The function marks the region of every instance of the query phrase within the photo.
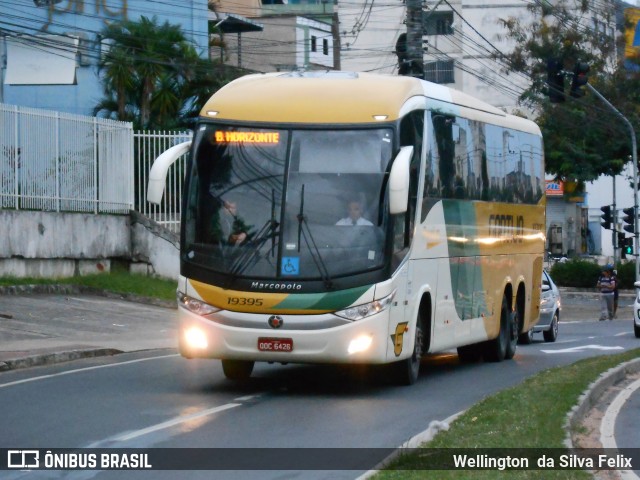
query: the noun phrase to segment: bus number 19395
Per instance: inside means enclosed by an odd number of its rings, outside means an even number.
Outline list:
[[[228,297],[228,305],[244,305],[263,306],[263,299],[259,298],[232,297]]]

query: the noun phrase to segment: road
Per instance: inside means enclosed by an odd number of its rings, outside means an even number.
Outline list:
[[[395,448],[426,429],[432,421],[441,421],[469,407],[488,395],[518,383],[541,370],[591,356],[617,353],[639,346],[629,319],[604,322],[576,318],[575,308],[573,315],[564,315],[557,343],[545,343],[539,334],[531,345],[519,346],[514,360],[497,363],[461,364],[453,351],[425,358],[418,383],[410,387],[399,387],[358,370],[323,366],[257,364],[251,379],[245,383],[233,383],[224,378],[219,361],[185,360],[171,350],[157,350],[80,360],[62,364],[5,372],[0,375],[0,405],[10,414],[0,415],[0,448],[261,448],[270,447],[272,452],[299,454],[294,448]],[[320,478],[355,479],[364,469],[341,471],[215,471],[215,478],[276,478],[301,479]],[[90,478],[109,479],[123,478],[123,472],[111,471],[11,471],[2,477],[8,479]],[[126,478],[173,479],[177,472],[155,470],[151,472],[126,472]],[[205,471],[182,471],[178,476],[185,479],[212,478],[212,473]],[[593,305],[581,301],[578,305],[594,317]],[[627,307],[623,304],[619,316],[627,318]],[[247,464],[237,464],[234,469],[241,470]]]

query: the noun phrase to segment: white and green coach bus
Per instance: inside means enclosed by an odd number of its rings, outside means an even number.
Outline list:
[[[422,355],[456,348],[462,360],[483,357],[494,362],[514,357],[517,343],[539,319],[545,216],[543,144],[539,128],[533,122],[511,115],[460,92],[411,77],[342,72],[251,74],[228,84],[213,95],[202,110],[191,142],[173,147],[157,159],[150,175],[148,201],[160,202],[168,166],[184,153],[190,151],[183,201],[178,297],[179,309],[179,351],[186,358],[221,358],[224,374],[233,380],[250,377],[255,362],[363,364],[390,364],[399,384],[416,382]]]

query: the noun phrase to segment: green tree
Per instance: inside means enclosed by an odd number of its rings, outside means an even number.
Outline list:
[[[634,123],[638,109],[637,79],[628,75],[619,64],[613,69],[610,60],[615,57],[616,46],[614,39],[590,28],[584,23],[594,15],[592,3],[578,0],[561,0],[553,3],[537,2],[528,6],[533,21],[526,23],[516,18],[501,19],[501,23],[506,29],[505,37],[515,42],[516,46],[505,58],[508,72],[523,72],[531,76],[532,82],[520,97],[520,102],[538,113],[538,121],[545,139],[546,171],[559,177],[581,182],[594,180],[600,175],[615,175],[621,172],[631,153],[631,144],[628,130],[619,117],[594,96],[587,93],[584,97],[575,98],[569,95],[572,76],[566,75],[565,102],[552,104],[546,95],[547,63],[550,58],[562,61],[565,71],[572,72],[577,62],[587,63],[590,67],[589,82]],[[601,13],[598,18],[608,22],[614,14],[613,10]]]
[[[139,21],[128,21],[113,23],[105,27],[101,33],[103,42],[108,47],[99,64],[105,96],[94,109],[94,114],[107,116],[115,119],[133,122],[136,128],[147,129],[168,129],[186,126],[206,99],[230,79],[237,76],[238,72],[201,58],[178,26],[166,23],[160,24],[154,16],[151,20],[143,15]]]

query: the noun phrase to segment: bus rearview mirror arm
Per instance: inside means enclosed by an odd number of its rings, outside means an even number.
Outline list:
[[[147,191],[147,201],[156,204],[160,204],[164,193],[167,173],[169,168],[175,161],[189,150],[192,142],[188,141],[176,145],[168,149],[164,152],[155,160],[149,173],[149,179]]]
[[[399,214],[407,212],[409,191],[410,169],[410,162],[413,155],[414,146],[406,146],[401,148],[395,159],[390,173],[389,184],[390,214]]]

